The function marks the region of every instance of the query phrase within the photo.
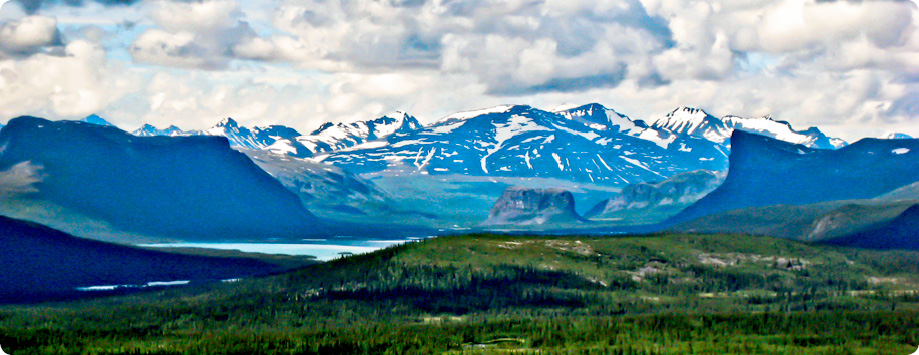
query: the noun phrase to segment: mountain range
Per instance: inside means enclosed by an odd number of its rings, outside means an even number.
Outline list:
[[[0,181],[11,176],[26,182],[13,188],[25,203],[7,204],[0,212],[34,220],[74,233],[59,217],[72,215],[73,222],[85,217],[97,224],[132,233],[202,238],[219,235],[233,239],[248,235],[283,238],[330,230],[338,221],[443,228],[477,227],[489,218],[488,209],[505,200],[507,207],[519,201],[501,196],[515,187],[537,191],[566,191],[571,194],[571,215],[588,217],[609,225],[652,223],[668,217],[693,204],[667,223],[673,225],[714,213],[781,202],[781,196],[806,196],[793,187],[783,191],[787,175],[830,174],[813,191],[828,190],[829,196],[786,202],[809,204],[841,198],[868,198],[909,182],[908,175],[859,195],[833,194],[833,163],[818,171],[808,170],[811,163],[792,164],[787,162],[834,154],[856,161],[860,153],[842,154],[859,150],[862,141],[851,146],[812,127],[798,131],[786,122],[762,118],[715,117],[700,109],[681,107],[653,120],[636,120],[596,103],[545,110],[523,105],[507,105],[453,114],[426,126],[404,111],[357,123],[326,123],[306,136],[287,126],[245,127],[228,117],[210,129],[186,131],[172,125],[162,130],[147,124],[128,135],[96,115],[79,121],[54,122],[28,117],[13,119],[0,135],[14,144],[0,155]],[[241,169],[258,176],[261,186],[232,183],[240,177],[226,172]],[[180,213],[184,207],[213,212],[196,215]],[[64,160],[62,150],[88,151]],[[86,180],[94,182],[80,192],[68,193]],[[733,176],[716,190],[729,166]],[[224,157],[236,155],[232,162],[206,157],[212,154]],[[196,196],[194,208],[178,196]],[[245,215],[228,220],[224,210]],[[902,135],[893,135],[903,143],[913,142]],[[575,203],[593,209],[574,211]],[[222,184],[224,191],[215,191],[214,184]],[[773,160],[785,153],[793,158]],[[768,199],[756,202],[753,195]]]
[[[323,124],[306,137],[290,127],[278,125],[249,128],[240,125],[233,118],[225,118],[209,129],[201,130],[183,130],[173,125],[163,129],[146,124],[130,133],[138,136],[222,136],[228,138],[232,147],[251,149],[265,150],[273,153],[302,158],[310,157],[318,153],[333,151],[343,149],[398,133],[405,133],[420,129],[421,125],[415,118],[402,112],[395,112],[393,114],[370,120],[348,123],[335,124],[328,122]]]
[[[429,125],[423,125],[414,117],[401,111],[375,119],[351,123],[325,123],[308,135],[299,135],[295,130],[281,126],[247,128],[228,118],[208,130],[185,131],[173,126],[161,130],[147,124],[131,133],[139,136],[162,135],[214,135],[227,137],[233,147],[265,150],[338,166],[357,174],[394,175],[447,175],[456,174],[472,176],[543,178],[610,184],[617,186],[664,179],[679,173],[702,169],[721,172],[726,169],[730,143],[728,137],[736,128],[815,148],[833,149],[846,145],[843,141],[828,137],[815,127],[802,131],[794,130],[789,123],[766,117],[749,119],[732,116],[717,118],[699,109],[682,107],[652,121],[635,120],[597,103],[579,106],[564,106],[548,111],[521,105],[508,105],[453,114]]]

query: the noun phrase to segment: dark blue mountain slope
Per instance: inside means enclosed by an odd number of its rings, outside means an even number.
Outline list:
[[[919,140],[902,139],[898,140],[864,139],[837,150],[815,149],[789,143],[735,129],[731,138],[732,149],[729,159],[729,172],[723,184],[700,200],[670,219],[669,223],[673,224],[724,211],[750,207],[778,205],[804,205],[837,200],[869,199],[919,180]]]
[[[240,239],[293,238],[322,233],[324,225],[303,207],[298,198],[257,166],[244,154],[231,149],[225,137],[136,137],[116,128],[71,121],[50,121],[33,117],[19,117],[11,120],[0,132],[0,172],[26,160],[42,168],[41,181],[34,185],[39,190],[31,197],[45,200],[102,220],[127,231],[180,239],[207,239],[211,240]]]
[[[33,302],[69,298],[81,294],[74,288],[103,285],[144,285],[152,281],[167,281],[186,280],[193,281],[216,280],[266,274],[279,271],[277,266],[251,259],[233,258],[220,258],[171,254],[79,238],[36,224],[0,216],[0,271],[0,303]]]

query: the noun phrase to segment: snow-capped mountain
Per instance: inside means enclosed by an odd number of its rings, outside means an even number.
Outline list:
[[[293,128],[281,125],[272,125],[264,127],[255,127],[251,129],[240,125],[234,119],[227,117],[211,128],[203,130],[185,130],[173,125],[162,130],[148,123],[130,133],[136,136],[219,136],[228,138],[231,147],[240,148],[266,150],[278,154],[283,154],[300,157],[312,155],[309,151],[295,140],[301,134]]]
[[[611,129],[623,133],[636,136],[645,130],[649,126],[642,120],[634,121],[627,116],[596,103],[593,103],[581,106],[569,107],[562,106],[552,111],[569,119],[584,123],[593,129],[602,130],[606,130]]]
[[[417,119],[401,111],[372,120],[350,123],[342,123],[334,124],[330,122],[324,124],[310,135],[304,136],[293,128],[281,125],[247,128],[231,118],[225,118],[211,128],[203,130],[182,130],[174,125],[162,130],[147,124],[130,133],[137,136],[222,136],[228,138],[232,147],[251,149],[266,150],[276,154],[282,154],[297,157],[310,157],[317,153],[342,149],[395,134],[402,134],[416,131],[422,127]]]
[[[419,130],[423,127],[416,118],[404,112],[398,111],[391,114],[372,120],[349,123],[341,123],[335,124],[328,122],[324,124],[307,136],[298,137],[296,140],[312,152],[316,153],[333,151],[347,148],[367,142],[381,139],[394,134],[408,134]]]
[[[391,135],[384,140],[373,141],[342,150],[316,156],[315,160],[337,165],[357,173],[387,173],[452,174],[482,176],[558,178],[577,181],[621,184],[662,179],[680,172],[699,169],[722,170],[727,166],[727,152],[722,146],[696,137],[680,137],[648,128],[597,104],[555,112],[550,112],[527,106],[499,106],[481,110],[456,113],[417,131]],[[646,139],[642,136],[658,137],[668,135],[668,141]]]
[[[700,109],[685,107],[680,107],[651,123],[651,127],[658,129],[665,129],[675,134],[679,135],[699,137],[720,144],[729,145],[733,130],[738,129],[773,138],[790,143],[804,145],[811,148],[830,149],[837,149],[847,144],[842,140],[828,137],[815,127],[800,131],[794,130],[788,122],[774,120],[768,116],[757,118],[745,118],[734,116],[727,116],[720,119],[715,117]]]
[[[425,127],[414,117],[400,111],[375,119],[350,123],[326,123],[308,135],[302,136],[291,128],[283,126],[245,128],[229,117],[210,129],[197,131],[182,131],[175,127],[160,130],[148,125],[134,132],[135,135],[202,135],[225,136],[234,147],[263,150],[335,165],[357,173],[460,175],[503,177],[544,177],[619,185],[661,180],[679,173],[701,169],[720,171],[726,169],[731,133],[737,129],[815,148],[833,149],[845,145],[843,141],[828,137],[816,128],[799,131],[792,128],[790,124],[767,117],[750,119],[733,116],[717,118],[699,109],[682,107],[651,123],[631,118],[599,104],[594,103],[580,106],[566,106],[547,111],[527,106],[507,105],[453,114]]]
[[[264,149],[270,146],[280,139],[291,139],[300,136],[296,130],[290,127],[274,125],[266,127],[256,127],[252,129],[239,125],[236,121],[231,118],[225,118],[213,127],[192,135],[222,136],[227,138],[232,146],[253,149]]]

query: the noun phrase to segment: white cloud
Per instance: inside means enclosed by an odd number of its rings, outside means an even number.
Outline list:
[[[242,43],[251,43],[255,35],[236,2],[232,0],[208,0],[187,2],[183,1],[157,0],[150,5],[150,16],[156,26],[139,35],[131,45],[130,52],[135,61],[157,65],[209,69],[223,69],[235,57],[234,49]],[[239,47],[249,54],[253,48]],[[256,46],[255,50],[265,50]]]
[[[24,59],[10,59],[0,61],[0,116],[11,117],[27,114],[42,115],[59,118],[73,118],[85,116],[102,109],[123,95],[123,90],[140,84],[132,76],[123,72],[107,61],[105,51],[100,47],[85,41],[79,40],[67,44],[61,55],[36,54]]]
[[[0,53],[4,56],[27,56],[38,52],[49,47],[53,47],[62,45],[62,43],[55,18],[41,16],[28,16],[19,19],[6,21],[0,24]]]
[[[140,35],[131,46],[130,52],[135,61],[169,66],[212,69],[224,67],[228,61],[224,57],[210,52],[209,48],[199,45],[194,34],[187,32],[172,33],[156,29],[151,29]]]
[[[212,32],[235,26],[242,15],[236,2],[232,0],[217,0],[195,1],[186,2],[182,1],[155,0],[152,6],[151,17],[156,24],[169,31],[177,32],[181,31],[201,33]]]
[[[106,84],[79,91],[74,84],[63,85],[56,101],[39,99],[39,93],[56,94],[52,91],[28,90],[0,112],[46,112],[75,114],[99,107],[127,123],[179,123],[190,128],[204,128],[223,116],[232,116],[250,124],[285,123],[307,131],[322,122],[367,119],[400,108],[430,122],[451,112],[503,103],[523,103],[541,107],[598,101],[636,118],[650,119],[681,105],[700,106],[716,114],[767,115],[791,121],[796,127],[819,125],[850,139],[864,133],[862,126],[917,128],[919,76],[919,15],[913,4],[895,0],[831,1],[803,0],[718,0],[703,2],[676,0],[555,0],[377,1],[272,0],[263,2],[155,0],[117,8],[118,14],[142,14],[128,48],[114,48],[98,57],[68,54],[64,59],[36,52],[1,64],[21,71],[29,62],[90,63],[74,72],[110,79],[116,76],[141,77],[113,95]],[[72,36],[84,13],[52,7],[39,9],[38,15],[69,14],[64,38],[102,38],[98,31]],[[104,58],[126,52],[141,66],[117,68]],[[89,4],[104,12],[116,10]],[[110,39],[105,48],[119,45]]]

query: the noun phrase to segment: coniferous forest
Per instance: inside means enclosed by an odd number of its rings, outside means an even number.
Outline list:
[[[444,237],[392,247],[369,254],[346,257],[275,276],[55,304],[13,305],[0,307],[0,343],[9,354],[538,354],[910,354],[919,342],[919,252],[849,249],[752,236],[662,234],[636,237],[537,237],[482,235]]]

